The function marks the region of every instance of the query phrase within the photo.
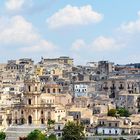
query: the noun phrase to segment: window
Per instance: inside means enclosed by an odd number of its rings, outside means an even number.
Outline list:
[[[79,119],[79,115],[77,115],[76,118]]]
[[[41,114],[43,114],[43,110],[42,109]]]
[[[22,109],[21,114],[23,114],[23,110]]]
[[[55,89],[53,89],[53,93],[55,93]]]
[[[61,133],[58,133],[58,137],[61,137]]]
[[[105,133],[104,129],[103,131],[103,135]]]
[[[50,89],[48,87],[48,93],[50,93]]]
[[[41,119],[41,124],[44,124],[44,119]]]
[[[35,87],[35,91],[37,91],[37,87]]]
[[[17,124],[17,119],[15,119],[15,124]]]
[[[111,134],[111,130],[109,130],[109,134]]]
[[[12,121],[10,118],[8,121],[9,125],[13,122]]]
[[[31,105],[31,99],[28,99],[28,104]]]
[[[30,93],[31,89],[31,86],[28,86],[28,90]]]
[[[115,134],[117,134],[117,130],[115,130]]]
[[[61,125],[58,125],[58,129],[59,131],[61,127],[59,126]]]
[[[111,127],[111,123],[109,123],[109,127]]]
[[[115,123],[116,128],[117,127],[117,123]]]
[[[59,89],[59,94],[61,91],[61,89]]]

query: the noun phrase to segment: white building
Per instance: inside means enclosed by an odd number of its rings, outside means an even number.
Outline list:
[[[75,97],[86,96],[87,96],[88,85],[84,84],[75,84],[74,87]]]

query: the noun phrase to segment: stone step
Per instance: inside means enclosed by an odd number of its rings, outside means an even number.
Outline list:
[[[8,137],[4,140],[20,140],[16,137],[12,137],[8,138]]]
[[[11,126],[8,128],[7,129],[5,132],[6,132],[6,140],[17,140],[20,138],[18,137],[23,137],[27,136],[30,132],[36,129],[38,129],[42,131],[44,131],[46,128],[46,126],[31,126],[24,125],[20,126]]]

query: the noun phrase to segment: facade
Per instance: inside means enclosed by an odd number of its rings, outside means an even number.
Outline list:
[[[34,129],[43,127],[43,130],[47,129],[48,134],[48,120],[54,120],[55,124],[53,125],[55,134],[59,137],[62,136],[62,130],[64,126],[69,120],[77,123],[81,122],[85,127],[85,134],[92,136],[97,134],[106,135],[117,135],[126,134],[133,135],[140,134],[140,115],[140,78],[139,69],[125,68],[119,68],[112,63],[105,61],[93,62],[89,63],[85,66],[81,65],[77,66],[73,65],[73,59],[69,57],[58,57],[60,58],[46,59],[42,58],[41,62],[34,64],[34,60],[25,58],[17,60],[11,60],[4,64],[0,64],[0,130],[9,131],[10,134],[11,130],[25,130],[25,128],[32,131]],[[124,108],[131,113],[130,117],[120,117],[117,113],[116,117],[111,117],[107,116],[109,109]]]
[[[42,58],[41,63],[44,63],[48,65],[52,64],[50,65],[55,64],[69,65],[73,65],[73,59],[72,58],[61,56],[63,57],[55,58],[49,59],[51,58],[46,59]]]

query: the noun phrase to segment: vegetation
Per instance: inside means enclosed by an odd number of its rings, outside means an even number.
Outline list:
[[[54,120],[48,119],[48,122],[47,122],[49,130],[51,128],[51,124],[52,125],[56,122]]]
[[[7,135],[3,132],[0,132],[0,140],[5,140],[6,136]]]
[[[117,109],[110,109],[108,112],[108,116],[110,116],[115,117],[116,115],[117,114],[122,117],[129,117],[130,115],[129,111],[124,108],[119,108]]]
[[[106,138],[103,140],[113,140],[113,138]]]
[[[110,109],[108,112],[108,116],[110,116],[115,117],[116,113],[116,109]]]
[[[56,135],[52,134],[46,139],[49,140],[57,140]]]
[[[27,140],[47,140],[47,139],[44,134],[42,134],[40,130],[35,129],[35,130],[28,134],[30,135],[27,136]]]
[[[68,122],[64,127],[62,136],[62,140],[80,140],[85,138],[84,134],[83,130],[84,132],[84,126],[80,124],[72,122]]]
[[[129,111],[124,108],[119,108],[117,111],[118,115],[119,113],[121,117],[129,117],[130,115]]]

